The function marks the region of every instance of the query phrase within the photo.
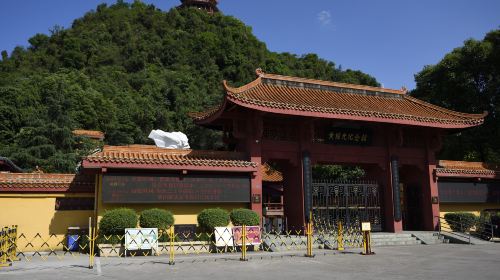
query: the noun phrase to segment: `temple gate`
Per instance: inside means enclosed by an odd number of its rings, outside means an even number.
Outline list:
[[[437,181],[433,172],[436,166],[435,154],[441,147],[441,139],[446,132],[461,130],[483,124],[485,114],[468,114],[451,111],[416,99],[408,95],[405,89],[397,90],[269,74],[257,69],[257,79],[239,88],[232,88],[224,81],[225,96],[222,103],[209,111],[191,114],[197,124],[222,131],[225,143],[236,151],[246,152],[250,160],[259,164],[270,162],[278,163],[283,174],[283,196],[284,212],[289,228],[302,228],[307,218],[309,209],[321,213],[323,205],[310,205],[313,185],[318,188],[316,199],[320,197],[320,186],[325,199],[339,199],[327,205],[327,217],[338,215],[342,219],[370,219],[384,231],[399,232],[412,216],[411,229],[434,230],[438,225],[439,207]],[[310,176],[310,166],[315,164],[335,164],[362,165],[366,172],[366,178],[378,183],[365,185],[337,185],[339,196],[342,190],[344,199],[364,200],[376,185],[378,190],[376,206],[368,204],[376,200],[371,198],[365,203],[354,203],[358,209],[358,214],[350,214],[349,205],[340,204],[341,198],[334,195],[326,185],[314,185]],[[251,194],[252,198],[251,209],[262,214],[262,172],[258,172],[252,179]],[[404,204],[403,190],[415,197],[413,205]],[[375,207],[372,212],[363,210],[369,207]],[[359,193],[354,194],[354,189],[364,191]]]

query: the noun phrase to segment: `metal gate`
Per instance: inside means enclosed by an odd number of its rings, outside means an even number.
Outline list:
[[[373,231],[382,231],[382,226],[379,191],[379,187],[376,182],[356,181],[351,182],[328,180],[314,180],[312,184],[312,200],[313,216],[316,226],[323,227],[335,227],[340,220],[343,224],[349,227],[359,226],[361,222],[369,221]]]

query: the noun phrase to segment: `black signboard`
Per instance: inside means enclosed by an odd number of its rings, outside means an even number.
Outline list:
[[[460,203],[500,203],[500,182],[465,182],[443,181],[438,181],[439,199],[441,203],[445,202]]]
[[[394,213],[394,217],[395,221],[401,221],[402,217],[401,208],[400,187],[399,166],[399,162],[397,157],[393,156],[391,159],[391,167],[392,181],[393,195]]]
[[[327,143],[342,145],[370,145],[372,141],[372,134],[370,130],[366,129],[348,128],[337,127],[333,127],[328,129],[325,139]]]
[[[186,175],[172,174],[104,174],[102,182],[102,198],[104,203],[191,203],[234,202],[242,202],[246,203],[250,202],[250,179],[249,175],[213,174],[190,174]]]

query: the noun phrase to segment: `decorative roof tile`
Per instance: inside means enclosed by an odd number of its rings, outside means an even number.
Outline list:
[[[217,109],[213,108],[203,113],[190,114],[194,120],[202,123],[221,113],[225,106],[226,100],[244,107],[262,111],[293,115],[312,116],[316,114],[326,118],[362,120],[393,123],[403,123],[424,126],[448,128],[464,128],[482,124],[487,113],[479,114],[469,114],[452,111],[417,99],[407,95],[405,90],[397,90],[374,87],[308,79],[270,74],[258,72],[259,77],[248,84],[238,88],[232,88],[224,81],[226,93],[224,101]]]
[[[436,173],[438,174],[457,175],[457,176],[464,175],[483,175],[500,176],[500,166],[496,165],[489,164],[482,162],[472,162],[460,161],[440,160],[436,169]]]
[[[0,172],[3,171],[5,171],[17,173],[22,173],[23,171],[23,170],[8,158],[0,156]]]
[[[94,175],[57,174],[47,173],[0,173],[0,192],[62,192],[85,193],[94,193],[95,179]]]
[[[262,165],[261,164],[262,180],[262,181],[267,182],[282,182],[283,180],[283,176],[281,172],[277,170],[276,170],[266,163]]]
[[[191,150],[171,149],[160,148],[152,145],[130,145],[128,146],[105,146],[102,151],[86,157],[83,163],[83,167],[88,167],[88,165],[96,165],[109,163],[130,164],[140,164],[149,165],[154,164],[159,165],[172,166],[172,165],[181,167],[186,166],[199,166],[222,167],[253,168],[257,168],[257,163],[249,161],[245,153],[222,151]]]

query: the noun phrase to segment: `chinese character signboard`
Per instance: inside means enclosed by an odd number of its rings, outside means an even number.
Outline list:
[[[361,230],[364,231],[371,231],[371,226],[370,222],[362,222],[361,225]]]
[[[333,127],[328,129],[326,133],[325,141],[326,143],[342,145],[370,145],[372,140],[372,132],[366,129],[347,128]]]
[[[468,182],[438,181],[439,200],[442,204],[444,202],[463,203],[500,203],[500,183],[496,182]]]
[[[224,202],[239,202],[246,203],[250,202],[250,175],[246,174],[190,174],[186,175],[172,174],[104,174],[102,181],[102,198],[104,203],[201,203]]]

